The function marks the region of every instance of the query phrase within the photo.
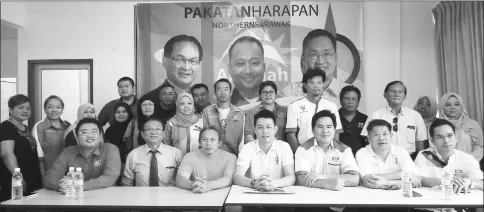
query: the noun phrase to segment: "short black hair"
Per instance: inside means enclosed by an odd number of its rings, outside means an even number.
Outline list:
[[[317,76],[321,76],[324,83],[325,80],[326,82],[326,75],[324,71],[322,69],[318,68],[308,68],[306,73],[303,76],[302,82],[303,84],[307,84],[308,80],[313,78]],[[307,93],[307,90],[306,90],[303,85],[303,92],[306,93]]]
[[[165,127],[162,120],[158,118],[152,116],[146,120],[143,124],[142,129],[140,129],[140,131],[144,131],[144,128],[146,124],[147,123],[151,121],[159,122],[162,126],[162,129],[165,130]]]
[[[310,31],[303,40],[303,53],[304,53],[309,44],[308,43],[314,38],[322,36],[323,37],[327,37],[331,40],[333,47],[336,53],[337,48],[336,47],[337,40],[335,36],[330,32],[326,30],[322,29],[315,29],[311,31]]]
[[[14,107],[19,106],[17,105],[23,104],[27,102],[31,103],[28,97],[22,94],[18,94],[9,98],[8,102],[8,106],[10,109],[14,109]]]
[[[190,92],[193,96],[193,91],[196,89],[204,88],[208,91],[206,92],[209,92],[208,86],[202,83],[199,83],[194,85],[190,88]]]
[[[62,99],[58,96],[54,95],[52,95],[48,97],[44,102],[44,109],[45,109],[47,105],[50,100],[55,99],[59,101],[60,101],[62,108],[64,108],[64,103]]]
[[[198,140],[200,144],[201,141],[203,132],[210,130],[215,131],[218,137],[218,141],[220,142],[221,140],[221,136],[220,132],[216,127],[212,125],[209,125],[201,129],[199,134],[199,138]]]
[[[263,56],[264,54],[264,49],[262,43],[257,39],[253,37],[249,36],[242,36],[237,39],[230,45],[229,50],[229,60],[230,60],[234,46],[239,43],[248,42],[256,43],[261,50]]]
[[[256,126],[257,120],[261,118],[268,118],[273,120],[275,126],[276,124],[276,118],[273,112],[272,112],[268,110],[264,109],[260,111],[254,115],[254,126]]]
[[[198,39],[193,36],[191,36],[184,34],[179,34],[181,35],[177,35],[169,39],[166,43],[164,47],[164,57],[168,57],[170,58],[173,51],[174,46],[176,43],[185,42],[190,42],[196,45],[199,52],[199,60],[201,61],[203,57],[203,49],[201,44],[198,40]]]
[[[232,90],[232,85],[229,80],[225,78],[222,78],[218,80],[214,83],[214,91],[216,91],[216,87],[218,83],[223,82],[225,82],[229,84],[230,90]]]
[[[276,86],[275,82],[271,81],[267,80],[269,81],[264,81],[260,84],[259,89],[259,95],[261,95],[263,89],[268,86],[272,87],[275,91],[277,95],[277,84]]]
[[[330,117],[333,123],[334,128],[336,129],[337,125],[336,116],[331,111],[327,110],[322,110],[313,115],[311,123],[312,128],[313,130],[315,126],[318,119],[325,117]]]
[[[161,90],[163,90],[165,88],[169,87],[173,89],[173,91],[174,89],[176,94],[176,90],[175,87],[168,83],[163,83],[160,87],[159,91],[158,92],[158,96],[160,96],[161,92]],[[177,93],[176,95],[178,95]],[[159,98],[161,97],[157,97]]]
[[[403,82],[399,81],[393,81],[389,83],[388,83],[385,88],[384,93],[387,93],[390,87],[396,84],[401,84],[403,86],[405,91],[404,92],[406,96],[407,94],[407,89]]]
[[[454,124],[453,124],[449,121],[445,119],[436,119],[434,122],[433,121],[429,127],[429,131],[430,137],[434,137],[435,131],[436,128],[442,126],[447,125],[451,127],[454,133],[455,133],[455,128]]]
[[[78,135],[80,127],[85,124],[91,123],[96,125],[100,133],[102,133],[101,129],[102,129],[98,120],[91,118],[84,118],[80,120],[75,128],[75,134]]]
[[[135,84],[135,83],[133,79],[129,77],[125,76],[125,77],[120,78],[117,83],[118,87],[119,85],[119,83],[125,81],[129,81],[133,88]]]
[[[356,93],[358,97],[358,100],[362,99],[361,98],[361,92],[356,86],[350,85],[346,85],[348,86],[343,87],[340,92],[340,102],[342,102],[345,94],[352,91]]]
[[[386,126],[391,133],[392,128],[391,124],[387,121],[382,119],[373,119],[368,123],[367,130],[369,136],[370,132],[371,131],[372,131],[374,127],[381,126]]]

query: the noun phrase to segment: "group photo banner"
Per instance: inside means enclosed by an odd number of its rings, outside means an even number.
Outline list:
[[[205,83],[209,88],[214,104],[213,83],[220,78],[227,78],[233,85],[231,103],[243,109],[248,109],[259,102],[259,86],[262,81],[268,80],[276,82],[277,88],[276,101],[282,105],[288,105],[293,101],[304,96],[302,85],[302,77],[308,68],[321,68],[326,74],[324,97],[340,105],[339,92],[345,85],[354,85],[364,93],[364,67],[362,63],[364,55],[363,43],[362,2],[301,2],[270,3],[252,2],[235,3],[229,2],[201,3],[153,3],[136,5],[136,71],[137,91],[140,96],[157,88],[167,80],[185,90],[196,83]],[[167,41],[181,34],[195,37],[200,42],[202,50],[195,45],[175,45],[171,50],[173,54],[180,53],[180,55],[168,55],[163,51]],[[331,33],[336,39],[336,49],[329,39],[311,39],[307,45],[303,45],[304,38],[314,29],[322,29]],[[263,52],[258,45],[233,45],[235,40],[247,36],[257,39],[262,46]],[[192,52],[199,58],[200,64],[190,63],[195,58],[187,58]],[[361,98],[359,111],[365,111],[365,98]]]

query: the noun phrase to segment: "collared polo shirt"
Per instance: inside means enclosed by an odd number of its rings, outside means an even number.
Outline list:
[[[339,134],[339,140],[351,148],[354,155],[356,155],[357,151],[362,148],[366,145],[365,138],[361,136],[361,132],[367,120],[368,116],[364,114],[357,110],[356,113],[350,123],[342,114],[342,111],[341,107],[338,111],[342,125],[343,132]]]
[[[311,102],[305,97],[295,101],[288,106],[287,115],[286,132],[289,133],[293,132],[297,132],[297,138],[300,144],[308,140],[314,136],[312,132],[311,121],[314,114],[320,111],[324,110],[328,110],[335,114],[336,118],[337,125],[335,128],[337,131],[342,129],[341,121],[339,116],[338,109],[335,103],[323,97],[320,100],[317,104]]]
[[[278,128],[277,133],[276,131],[275,138],[278,140],[287,141],[286,139],[286,135],[285,131],[287,115],[287,107],[283,106],[278,105],[280,104],[275,103],[275,107],[274,111],[272,111],[276,117],[276,123],[275,123]],[[261,103],[255,107],[251,109],[246,112],[245,129],[244,134],[247,135],[252,135],[256,140],[254,121],[254,115],[264,109],[264,108]]]
[[[202,116],[203,122],[203,126],[213,126],[220,132],[221,136],[221,141],[223,141],[220,148],[233,154],[238,155],[239,151],[239,146],[244,140],[244,133],[245,113],[240,109],[231,104],[229,113],[227,117],[227,123],[225,128],[223,128],[219,118],[219,109],[216,103],[211,105],[205,108]]]
[[[382,119],[388,121],[392,126],[392,138],[391,143],[404,149],[408,151],[406,152],[412,153],[416,151],[415,141],[423,141],[427,139],[427,132],[425,124],[420,114],[414,110],[410,108],[406,107],[401,107],[401,112],[396,116],[395,113],[387,104],[387,106],[376,111],[372,115],[365,125],[361,133],[362,136],[367,136],[368,134],[366,129],[369,122],[374,119]],[[393,131],[393,125],[394,127],[393,119],[398,116],[398,132]]]
[[[33,126],[32,133],[38,144],[37,147],[38,158],[44,157],[44,166],[45,170],[49,170],[52,166],[57,158],[65,147],[64,132],[71,125],[66,121],[60,120],[61,128],[57,128],[53,126],[51,121],[47,117],[42,121],[40,121]]]
[[[343,174],[349,171],[359,171],[358,166],[350,148],[344,144],[338,141],[334,140],[330,145],[329,149],[325,152],[322,147],[319,146],[315,138],[312,138],[299,146],[295,154],[295,172],[301,171],[306,172],[324,174]]]
[[[114,145],[109,143],[100,143],[98,147],[90,157],[86,158],[82,153],[81,146],[77,145],[66,148],[59,156],[50,170],[49,170],[44,178],[44,187],[53,190],[58,190],[60,180],[67,174],[69,167],[81,167],[84,175],[84,190],[91,190],[109,187],[114,185],[120,174],[121,164],[119,152],[118,148]]]
[[[375,154],[371,147],[371,145],[367,145],[366,147],[359,150],[356,155],[356,159],[359,166],[360,173],[362,177],[369,174],[389,174],[402,171],[408,171],[416,173],[416,169],[410,156],[405,149],[390,144],[390,150],[386,160],[383,160]]]
[[[139,147],[130,152],[127,157],[124,172],[124,177],[135,180],[135,186],[149,186],[150,163],[151,163],[152,154],[147,144]],[[157,149],[158,153],[155,154],[157,159],[158,171],[159,186],[164,187],[171,186],[175,186],[174,175],[176,170],[181,162],[182,158],[182,154],[180,150],[174,147],[166,145],[161,143]]]
[[[195,176],[210,181],[216,180],[224,176],[227,170],[232,170],[232,176],[235,169],[237,157],[234,155],[228,152],[220,150],[215,151],[210,157],[205,156],[200,150],[188,153],[184,156],[182,161],[178,170],[178,176],[193,177]]]
[[[105,105],[104,105],[99,114],[98,117],[99,122],[101,126],[104,126],[108,121],[110,125],[112,125],[114,121],[115,107],[117,103],[122,101],[121,97],[120,99],[116,99],[109,102]],[[131,111],[133,115],[133,119],[137,118],[137,114],[138,100],[136,96],[134,96],[134,99],[130,106]]]
[[[237,166],[243,167],[245,173],[250,167],[250,178],[255,179],[259,178],[262,175],[269,175],[270,179],[279,179],[284,177],[284,172],[283,167],[287,165],[294,165],[293,154],[291,148],[287,142],[282,141],[274,139],[274,140],[267,154],[260,148],[258,140],[252,141],[244,145],[239,155],[237,162]]]
[[[417,168],[419,175],[432,178],[441,178],[444,172],[445,168],[449,169],[453,172],[454,176],[458,176],[475,180],[483,180],[483,173],[480,169],[478,161],[471,155],[456,149],[454,150],[454,154],[450,156],[448,162],[447,166],[443,167],[439,167],[434,164],[427,159],[422,153],[424,151],[430,151],[442,160],[442,157],[435,148],[429,148],[420,152],[419,152],[414,162]]]

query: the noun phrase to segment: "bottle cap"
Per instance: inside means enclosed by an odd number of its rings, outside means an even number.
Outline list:
[[[69,171],[74,171],[75,168],[73,167],[69,167]]]
[[[81,171],[81,167],[77,167],[76,170],[76,171],[80,172]]]
[[[20,172],[20,168],[14,168],[15,173],[16,172]]]

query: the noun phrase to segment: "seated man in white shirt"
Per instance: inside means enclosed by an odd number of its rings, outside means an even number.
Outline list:
[[[327,110],[322,110],[314,115],[311,121],[312,131],[315,137],[308,140],[298,147],[295,156],[295,167],[297,184],[302,186],[339,191],[346,187],[351,187],[358,186],[359,182],[359,170],[351,149],[341,142],[334,139],[337,123],[335,114]],[[319,211],[322,209],[313,208],[306,208],[302,209],[298,209],[298,211]],[[331,208],[331,210],[342,211],[343,208]],[[330,211],[330,209],[323,209],[325,211]]]
[[[455,126],[447,120],[438,119],[429,126],[430,140],[434,146],[422,151],[417,156],[415,163],[417,168],[422,179],[422,185],[428,187],[432,187],[441,185],[441,178],[445,170],[450,171],[453,175],[454,192],[460,193],[462,190],[467,191],[469,188],[483,190],[483,172],[480,170],[478,161],[471,155],[454,148],[457,142],[455,135]]]
[[[147,143],[138,147],[130,152],[127,157],[123,176],[121,181],[122,186],[156,186],[164,187],[175,186],[175,181],[176,171],[182,159],[182,154],[180,150],[174,147],[162,143],[164,132],[162,121],[155,118],[150,118],[142,127],[142,134],[143,138]]]
[[[390,143],[392,135],[391,132],[391,124],[384,120],[380,119],[373,119],[367,126],[369,145],[359,150],[356,155],[356,159],[358,163],[361,176],[362,185],[369,188],[380,189],[398,189],[399,187],[402,172],[407,171],[412,173],[412,183],[415,188],[421,185],[419,178],[413,162],[406,150]]]
[[[277,131],[276,120],[275,115],[270,111],[264,109],[254,115],[254,119],[255,131],[257,139],[246,144],[244,146],[240,152],[234,177],[234,184],[246,187],[250,187],[259,190],[270,191],[276,188],[294,185],[295,181],[294,164],[294,160],[292,150],[288,143],[284,141],[276,140],[274,136]],[[246,173],[250,167],[250,174],[246,178]],[[255,211],[252,207],[249,211]],[[274,211],[281,211],[279,209]]]

